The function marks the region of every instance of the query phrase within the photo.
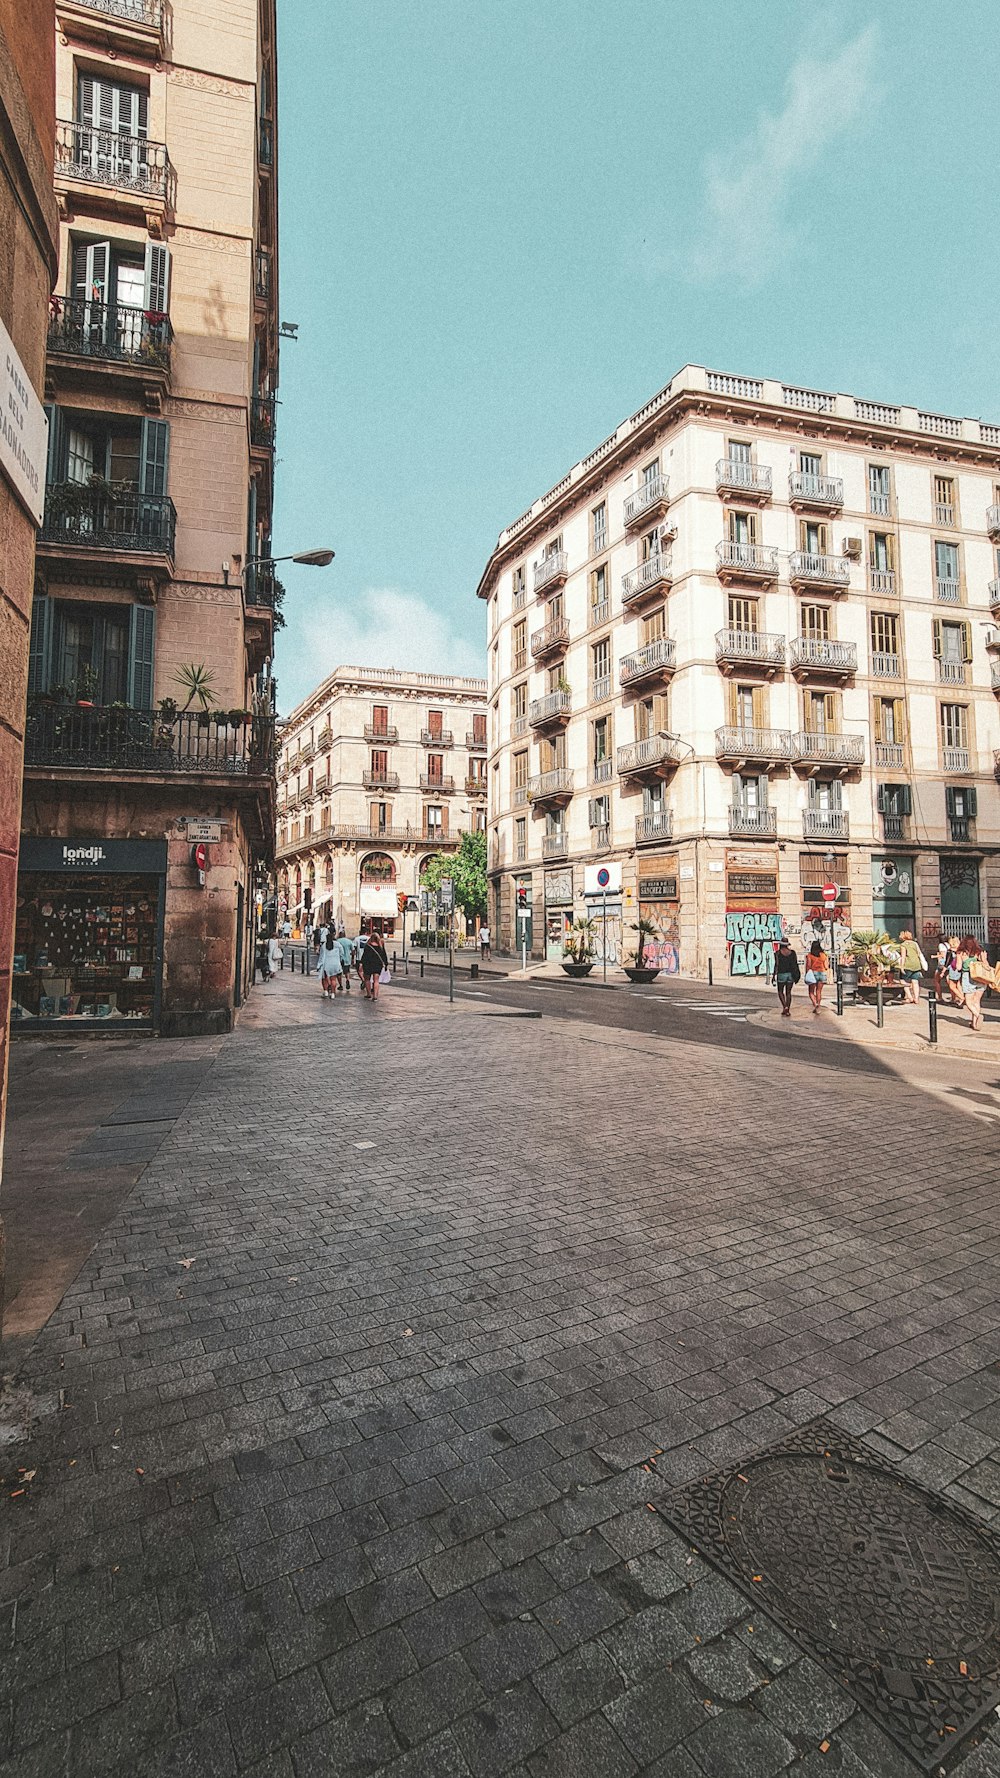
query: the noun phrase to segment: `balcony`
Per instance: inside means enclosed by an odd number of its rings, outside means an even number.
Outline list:
[[[569,802],[573,794],[573,775],[571,769],[564,767],[558,767],[529,777],[527,789],[527,797],[530,802],[541,804]]]
[[[991,664],[991,687],[995,693],[1000,692],[1000,662],[994,661]]]
[[[77,367],[99,366],[104,379],[110,369],[120,368],[128,381],[141,384],[144,376],[164,387],[171,369],[172,326],[166,315],[137,308],[80,299],[52,297],[47,342],[48,353],[55,358],[82,361]]]
[[[664,809],[657,812],[637,816],[635,822],[635,841],[637,845],[665,842],[669,843],[672,839],[672,811]]]
[[[792,584],[809,588],[821,586],[839,590],[847,589],[850,581],[850,562],[847,557],[796,551],[789,556],[789,578]]]
[[[897,590],[897,583],[896,572],[892,569],[869,566],[868,575],[869,589],[872,595],[878,597],[895,597]]]
[[[164,210],[172,193],[172,171],[165,144],[71,120],[59,120],[56,125],[55,176],[57,180],[79,185],[88,185],[111,193],[129,208]]]
[[[530,645],[532,657],[538,659],[564,652],[569,643],[569,624],[564,618],[557,618],[532,635]]]
[[[716,633],[716,660],[723,668],[735,666],[741,669],[757,669],[771,672],[783,668],[785,660],[785,637],[779,634],[726,628]]]
[[[715,751],[718,759],[735,764],[754,762],[775,764],[792,760],[795,756],[795,742],[791,731],[733,726],[724,726],[715,731]]]
[[[971,757],[970,750],[965,746],[953,746],[943,745],[942,750],[942,766],[944,771],[950,773],[969,773],[971,769]]]
[[[250,409],[250,442],[255,448],[270,451],[274,449],[276,432],[276,396],[272,393],[259,393],[251,396]]]
[[[622,606],[626,609],[633,607],[668,585],[671,579],[671,553],[669,548],[661,548],[635,569],[625,575],[622,581]]]
[[[365,742],[377,744],[393,744],[398,742],[399,736],[398,726],[385,724],[381,725],[366,723],[363,731]]]
[[[316,747],[318,751],[325,751],[332,745],[332,727],[328,724],[319,731],[316,740]]]
[[[897,652],[876,651],[872,651],[872,673],[874,677],[885,678],[900,678],[900,658]]]
[[[935,663],[937,682],[941,684],[963,686],[967,683],[967,667],[965,662],[938,658]]]
[[[610,849],[611,841],[611,830],[609,824],[599,823],[591,826],[590,833],[591,849],[596,852],[605,852]]]
[[[793,738],[797,765],[811,767],[830,765],[845,768],[861,766],[864,762],[864,736],[839,733],[815,733],[801,730]]]
[[[793,672],[800,676],[828,675],[843,679],[854,675],[857,670],[857,646],[852,642],[825,640],[800,636],[792,639],[790,647],[791,664]]]
[[[747,807],[734,804],[729,807],[729,832],[731,836],[775,837],[776,833],[776,810],[768,807],[758,808]]]
[[[623,778],[637,777],[647,779],[665,778],[677,765],[679,743],[677,737],[665,734],[659,734],[618,747],[617,752],[617,768],[619,776]]]
[[[328,793],[331,788],[331,775],[329,771],[325,771],[320,775],[316,777],[314,784],[314,790],[318,796],[322,796]]]
[[[543,835],[542,854],[544,860],[556,860],[568,858],[569,848],[568,835],[564,833]]]
[[[270,720],[231,722],[220,713],[180,713],[168,718],[155,711],[99,707],[43,705],[30,711],[26,720],[25,765],[29,768],[52,768],[126,773],[234,776],[269,776],[274,771],[274,731]],[[298,799],[289,798],[288,807],[295,807]]]
[[[104,48],[160,58],[164,49],[163,0],[57,0],[56,14],[62,33],[86,38]]]
[[[987,584],[987,594],[992,616],[1000,621],[1000,579],[992,579]]]
[[[960,581],[955,578],[937,576],[935,582],[935,595],[938,602],[952,604],[960,604]]]
[[[39,543],[95,554],[124,553],[173,558],[177,515],[170,497],[111,492],[77,483],[62,483],[48,489]]]
[[[420,774],[420,788],[424,793],[444,795],[453,794],[455,787],[454,777],[435,774]]]
[[[745,542],[725,540],[716,546],[717,575],[725,583],[741,580],[750,580],[760,582],[774,582],[778,576],[778,553],[776,548]]]
[[[605,701],[611,697],[612,683],[610,674],[601,674],[592,681],[590,690],[591,702],[600,702]]]
[[[316,750],[316,746],[314,741],[310,739],[304,739],[300,741],[298,756],[298,763],[300,767],[308,764],[313,760]]]
[[[950,841],[956,843],[967,843],[973,839],[973,824],[969,817],[950,816],[948,821]]]
[[[488,786],[486,776],[481,777],[469,775],[464,780],[466,794],[470,796],[486,796]]]
[[[825,476],[802,472],[792,472],[789,477],[789,502],[794,509],[824,510],[832,513],[842,509],[844,502],[843,478]]]
[[[246,607],[274,611],[283,594],[280,584],[277,580],[273,567],[263,564],[250,563],[244,571],[243,583]]]
[[[274,156],[274,137],[273,126],[271,118],[261,115],[258,125],[258,164],[260,168],[270,171],[273,166]]]
[[[1000,504],[992,504],[987,507],[986,514],[986,525],[987,533],[991,540],[1000,541]]]
[[[849,813],[842,809],[805,809],[803,813],[803,837],[807,840],[847,840],[849,836]]]
[[[487,737],[485,733],[480,735],[473,732],[467,732],[465,741],[466,749],[471,752],[482,753],[487,752]]]
[[[622,658],[619,671],[620,682],[623,688],[628,686],[647,683],[667,677],[673,673],[676,663],[676,643],[672,638],[660,637],[649,643],[637,651]]]
[[[400,781],[398,773],[390,771],[381,771],[369,769],[364,769],[362,775],[363,788],[367,790],[375,790],[398,791]]]
[[[570,718],[572,697],[570,691],[556,690],[540,698],[532,700],[529,706],[528,717],[529,725],[534,729],[563,724]]]
[[[449,730],[424,728],[421,732],[420,739],[423,746],[435,749],[450,749],[453,744],[453,732]]]
[[[543,557],[534,567],[533,584],[535,596],[540,596],[563,584],[567,578],[568,568],[567,556],[565,550],[557,550]]]
[[[885,843],[903,842],[908,838],[907,829],[907,820],[904,815],[887,813],[882,815],[883,839]]]
[[[875,768],[885,768],[895,770],[903,767],[905,760],[905,751],[904,744],[900,742],[875,740],[873,746]]]
[[[721,495],[735,495],[756,503],[761,503],[770,499],[772,494],[772,474],[770,468],[738,459],[724,458],[716,463],[716,490]]]
[[[952,528],[956,525],[956,511],[953,501],[936,501],[934,507],[934,513],[935,525]]]
[[[632,529],[663,511],[668,503],[668,478],[658,470],[627,497],[624,503],[624,525],[626,530]]]

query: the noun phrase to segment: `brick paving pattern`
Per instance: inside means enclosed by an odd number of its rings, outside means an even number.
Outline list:
[[[407,997],[406,1017],[353,1002],[280,1029],[262,1015],[206,1056],[201,1078],[33,1349],[22,1384],[55,1407],[4,1464],[0,1778],[140,1772],[144,1778],[363,1778],[770,1778],[906,1778],[917,1770],[824,1673],[681,1541],[654,1508],[670,1489],[823,1413],[990,1523],[1000,1512],[1000,1324],[995,1162],[984,1126],[891,1078],[672,1042],[648,1055],[559,1021],[499,1021]],[[1000,1775],[1000,1738],[991,1735],[959,1762],[961,1778]]]

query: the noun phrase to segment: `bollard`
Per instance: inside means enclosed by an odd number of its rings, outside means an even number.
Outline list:
[[[283,972],[284,962],[284,952],[282,949],[282,953],[279,962],[279,967]]]
[[[884,1005],[883,984],[879,979],[876,989],[876,999],[877,1027],[882,1029],[884,1022]]]
[[[843,983],[842,976],[838,967],[836,978],[836,1011],[838,1016],[843,1016]]]
[[[932,988],[928,993],[929,1041],[931,1045],[936,1045],[938,1041],[938,1009],[935,989]]]
[[[398,966],[396,949],[394,949],[392,956],[392,972],[393,974],[397,973]]]
[[[713,961],[711,957],[708,958],[708,985],[713,986]]]
[[[470,980],[476,980],[479,978],[479,966],[478,962],[473,962],[470,966]]]
[[[420,956],[420,978],[423,980],[425,968],[425,959],[423,955]]]

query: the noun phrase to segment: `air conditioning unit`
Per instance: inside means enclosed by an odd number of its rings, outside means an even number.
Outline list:
[[[678,532],[678,528],[676,523],[665,522],[659,528],[659,535],[661,542],[671,542],[676,539]]]
[[[862,555],[863,542],[861,537],[846,537],[843,541],[843,554],[853,560],[860,560]]]

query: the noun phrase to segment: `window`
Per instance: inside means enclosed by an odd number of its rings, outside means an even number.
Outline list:
[[[103,502],[113,510],[106,522],[126,529],[129,511],[134,514],[133,528],[138,527],[140,515],[136,512],[137,496],[166,496],[170,422],[146,418],[137,423],[129,417],[94,412],[70,416],[63,407],[50,407],[47,482],[49,486],[69,481],[86,483],[94,473],[109,481],[130,484],[133,492],[123,492],[119,500]],[[67,532],[78,535],[88,511],[85,503],[68,514]],[[157,514],[143,512],[142,521],[149,542],[158,536]]]
[[[517,862],[523,862],[527,854],[527,841],[526,837],[527,827],[526,818],[522,816],[515,819],[515,858]]]
[[[960,569],[959,554],[957,545],[937,539],[934,544],[936,595],[939,602],[956,603],[960,602]]]
[[[444,755],[437,753],[430,753],[427,757],[427,776],[432,781],[443,782],[444,772]]]
[[[799,470],[801,474],[817,478],[823,474],[823,463],[822,456],[813,452],[799,451]]]
[[[439,710],[428,710],[428,732],[433,739],[440,743],[443,735],[443,712]]]
[[[901,698],[877,698],[874,704],[874,735],[876,746],[899,751],[900,759],[905,741],[905,704]],[[876,752],[876,763],[878,763],[878,752]]]
[[[525,750],[515,753],[513,757],[513,778],[514,804],[524,803],[527,797],[528,771],[529,753]]]
[[[595,782],[602,782],[610,778],[612,766],[612,721],[610,716],[604,716],[593,720],[591,732],[592,740],[591,745],[592,777]]]
[[[32,610],[28,694],[42,694],[63,686],[70,698],[85,697],[98,706],[126,701],[139,711],[152,709],[156,607],[142,604],[120,606],[96,602],[59,601],[36,594]]]
[[[945,751],[945,762],[947,767],[949,753],[955,751],[968,752],[969,738],[968,707],[963,704],[942,704],[940,708],[940,724],[942,744]]]
[[[442,805],[426,805],[425,810],[425,824],[428,837],[443,838],[445,833],[445,811]]]
[[[666,633],[665,609],[662,606],[642,619],[642,637],[643,645],[647,645],[664,637]]]
[[[933,622],[933,651],[936,663],[938,680],[943,683],[966,684],[966,663],[972,660],[972,637],[971,624],[965,621],[949,621],[935,618]]]
[[[951,526],[956,523],[955,481],[951,476],[933,475],[933,486],[934,519],[936,524]]]
[[[590,596],[591,618],[593,622],[600,623],[608,617],[610,609],[608,563],[602,563],[590,573]]]
[[[756,695],[757,690],[754,686],[737,684],[732,687],[732,710],[734,726],[741,729],[752,729],[757,726],[758,705],[759,701]]]
[[[388,750],[373,749],[370,756],[371,762],[371,771],[374,777],[384,777],[388,774],[389,760]]]
[[[470,784],[486,785],[487,780],[487,763],[485,759],[477,757],[471,757],[468,762],[467,774]]]
[[[495,685],[499,678],[499,654],[500,652],[499,641],[494,644],[491,654],[491,682]]]
[[[802,608],[802,635],[806,638],[817,641],[828,641],[830,637],[830,608],[824,605],[804,604]]]
[[[526,593],[526,566],[522,563],[513,570],[512,577],[512,606],[515,611],[521,609],[525,603]]]
[[[873,611],[870,616],[870,635],[872,655],[872,671],[875,676],[900,676],[899,622],[897,614]]]
[[[836,693],[811,691],[806,694],[804,702],[804,724],[806,733],[821,736],[836,732],[837,727],[836,706]]]
[[[766,775],[734,773],[732,781],[733,806],[745,814],[755,814],[767,808],[768,804],[768,783]]]
[[[591,829],[608,827],[610,823],[610,798],[606,793],[589,799],[589,825]]]
[[[977,813],[977,793],[975,787],[967,786],[945,786],[946,809],[950,840],[959,842],[968,840],[971,836],[971,823],[975,820]]]
[[[126,356],[139,352],[144,344],[143,316],[166,316],[169,305],[170,253],[166,246],[149,240],[143,249],[120,248],[111,240],[75,236],[71,243],[67,294],[72,307],[64,319],[87,352],[109,348]],[[162,327],[156,332],[157,323],[149,322],[146,337],[152,345],[162,344]]]
[[[868,492],[869,512],[876,516],[888,516],[890,512],[890,470],[888,465],[868,464]]]
[[[601,552],[606,547],[607,539],[607,509],[606,502],[602,501],[592,509],[591,518],[592,552],[596,554]]]
[[[731,629],[744,633],[753,634],[758,633],[759,603],[758,599],[730,595],[728,601],[728,622]]]
[[[80,73],[77,86],[77,122],[81,127],[74,141],[74,161],[83,171],[92,173],[100,181],[141,187],[146,171],[148,152],[144,145],[148,132],[149,93],[145,89]]]
[[[829,531],[826,524],[810,519],[802,519],[799,523],[799,547],[801,552],[814,556],[827,555],[829,548]]]
[[[472,724],[472,733],[473,741],[479,745],[485,744],[487,740],[487,721],[485,712],[473,713]]]
[[[543,772],[565,768],[566,762],[566,745],[564,735],[560,734],[544,740],[540,743],[540,759]]]
[[[659,529],[655,527],[641,536],[640,561],[646,563],[656,559],[659,555],[660,547]]]
[[[370,829],[372,833],[384,834],[390,826],[391,818],[391,804],[382,801],[370,803]]]
[[[596,699],[608,697],[611,691],[611,638],[605,637],[592,646],[591,655],[592,696]]]
[[[527,661],[527,619],[521,619],[513,624],[512,649],[512,669],[515,673],[524,669]]]
[[[547,609],[547,616],[549,624],[555,624],[562,621],[564,614],[563,596],[561,592],[556,594],[550,599]]]
[[[514,724],[525,721],[527,713],[527,681],[521,681],[512,687],[512,713]],[[515,725],[515,733],[520,732]]]
[[[843,807],[842,787],[840,779],[828,780],[810,779],[808,786],[808,806],[812,811],[827,814],[841,813]]]
[[[374,705],[372,711],[372,730],[377,735],[388,735],[389,719],[389,707],[385,705]]]
[[[728,537],[730,542],[742,545],[754,545],[757,540],[757,513],[733,509],[729,509],[727,519]]]
[[[650,738],[656,733],[656,718],[655,701],[652,697],[640,701],[635,708],[635,733],[637,741],[645,740]]]
[[[730,462],[749,466],[752,462],[752,445],[750,441],[731,439],[727,441],[727,457]]]
[[[910,785],[903,783],[882,783],[877,788],[877,805],[883,821],[883,836],[886,841],[901,840],[905,837],[905,822],[912,812],[912,802]]]

